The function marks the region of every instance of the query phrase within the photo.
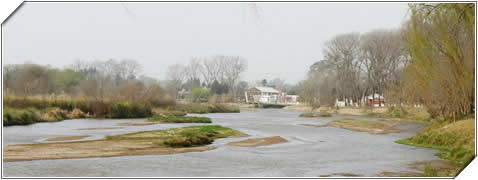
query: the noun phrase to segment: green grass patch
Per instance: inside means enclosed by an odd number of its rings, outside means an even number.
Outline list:
[[[183,116],[154,116],[150,118],[149,117],[148,121],[156,121],[168,123],[211,123],[211,122],[210,118],[206,117],[201,117]]]
[[[453,177],[466,166],[474,157],[475,148],[474,131],[474,119],[469,119],[465,120],[458,121],[454,123],[447,122],[443,123],[436,123],[430,127],[425,130],[425,132],[418,134],[414,137],[403,139],[396,141],[396,143],[441,150],[436,155],[441,158],[451,160],[458,170],[457,172],[452,172]]]
[[[214,141],[214,139],[230,137],[231,136],[243,136],[247,135],[242,132],[225,127],[217,125],[209,125],[207,126],[194,126],[188,127],[176,128],[165,130],[150,131],[127,134],[123,135],[109,136],[108,139],[118,140],[139,139],[150,139],[154,140],[154,144],[161,146],[178,147],[187,147],[203,145],[210,144]]]
[[[302,113],[298,116],[303,117],[329,117],[333,116],[329,113],[325,112],[321,112],[317,113]]]

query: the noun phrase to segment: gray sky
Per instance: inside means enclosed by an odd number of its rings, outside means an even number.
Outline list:
[[[295,83],[304,78],[309,66],[322,58],[322,47],[326,41],[341,33],[354,32],[364,33],[371,30],[397,28],[404,22],[408,14],[408,7],[406,3],[259,3],[256,5],[239,3],[26,3],[4,25],[4,63],[8,64],[30,62],[41,64],[49,64],[55,67],[63,67],[78,59],[89,60],[111,58],[133,58],[144,66],[144,74],[164,80],[167,66],[176,63],[186,63],[192,56],[239,55],[248,59],[248,70],[243,74],[243,79],[250,82],[264,78],[271,79],[276,77],[285,79],[287,83]]]

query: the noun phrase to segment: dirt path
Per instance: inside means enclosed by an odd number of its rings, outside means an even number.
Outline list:
[[[233,142],[228,143],[227,145],[245,147],[250,147],[265,146],[275,144],[289,142],[285,139],[284,139],[279,136],[274,136],[272,137],[260,138],[256,138],[239,141]]]

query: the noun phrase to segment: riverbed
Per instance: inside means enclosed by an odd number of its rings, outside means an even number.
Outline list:
[[[372,117],[336,115],[325,118],[306,118],[298,117],[301,112],[296,111],[273,109],[258,109],[253,111],[244,111],[240,113],[220,113],[196,115],[210,117],[213,123],[241,131],[250,135],[249,137],[217,139],[210,145],[217,148],[209,151],[164,155],[124,156],[118,157],[24,161],[3,163],[3,175],[9,177],[165,177],[315,177],[339,174],[348,174],[362,176],[375,176],[382,172],[414,172],[414,169],[409,169],[408,164],[418,161],[439,160],[435,155],[436,150],[397,144],[393,141],[412,136],[424,127],[418,124],[399,125],[400,133],[380,134],[372,134],[365,132],[359,132],[333,127],[318,127],[331,121],[347,118],[368,119]],[[78,119],[49,123],[39,123],[26,126],[12,126],[3,128],[3,146],[15,144],[48,143],[47,139],[66,136],[83,136],[87,138],[72,141],[101,139],[107,136],[142,131],[156,130],[198,125],[202,124],[157,124],[142,126],[121,126],[122,123],[137,122],[145,121],[145,119],[129,119],[113,120],[91,119]],[[279,136],[287,140],[287,142],[273,145],[253,147],[242,147],[226,145],[231,142],[253,138],[261,138]],[[319,126],[306,126],[302,124],[311,124]]]

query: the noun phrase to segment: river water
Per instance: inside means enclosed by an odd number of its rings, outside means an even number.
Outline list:
[[[208,151],[166,155],[127,156],[119,157],[76,159],[44,160],[3,163],[3,175],[7,177],[109,177],[241,177],[317,177],[323,175],[347,173],[363,176],[374,176],[383,171],[397,172],[404,171],[415,171],[408,168],[407,164],[419,161],[440,159],[435,156],[436,150],[397,144],[393,141],[412,136],[421,128],[419,124],[403,125],[397,127],[406,131],[400,133],[384,134],[378,135],[332,127],[314,127],[304,126],[299,124],[312,124],[321,125],[333,120],[346,118],[367,119],[367,117],[335,115],[328,118],[302,118],[297,116],[302,112],[273,109],[257,109],[253,111],[244,111],[240,113],[222,113],[198,115],[210,117],[213,123],[239,130],[250,135],[249,137],[216,139],[212,145],[218,148]],[[118,123],[141,121],[146,119],[106,120],[81,119],[50,123],[39,123],[26,126],[3,127],[3,146],[14,144],[45,143],[45,139],[62,136],[69,136],[90,135],[86,140],[100,139],[106,136],[141,131],[153,130],[195,125],[199,124],[159,124],[147,126],[126,126],[122,129],[82,130],[78,129],[89,128],[120,127]],[[287,143],[255,147],[256,148],[231,146],[225,145],[230,142],[252,138],[269,137],[280,136],[288,140]]]

